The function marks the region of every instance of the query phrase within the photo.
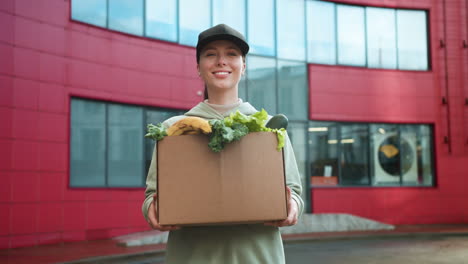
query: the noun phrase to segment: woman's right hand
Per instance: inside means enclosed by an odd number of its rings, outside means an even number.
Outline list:
[[[153,201],[150,206],[148,210],[148,222],[150,226],[154,229],[161,231],[168,231],[180,229],[180,226],[172,225],[160,225],[158,220],[157,217],[157,194],[154,194],[153,199]]]

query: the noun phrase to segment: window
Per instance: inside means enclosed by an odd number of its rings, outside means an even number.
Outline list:
[[[337,29],[338,51],[338,64],[357,66],[365,66],[366,62],[365,32],[364,9],[363,7],[341,5],[337,5]]]
[[[432,129],[430,125],[396,124],[327,122],[311,121],[308,129],[309,134],[310,173],[312,186],[369,186],[432,186],[433,182]]]
[[[213,0],[213,25],[215,25],[223,23],[228,25],[235,29],[241,33],[245,36],[245,28],[246,30],[245,21],[246,21],[245,16],[245,1],[231,0]]]
[[[71,13],[72,19],[86,23],[102,27],[107,27],[107,0],[82,0],[78,1],[74,0],[71,3]]]
[[[247,63],[247,81],[248,101],[258,109],[264,108],[270,115],[276,113],[276,60],[272,58],[249,56]]]
[[[248,0],[248,31],[247,38],[251,50],[249,53],[260,55],[275,56],[275,29],[274,24],[275,20],[274,11],[274,0]]]
[[[115,30],[131,34],[143,36],[143,0],[113,0],[108,2],[109,4],[109,28]]]
[[[398,68],[408,70],[427,70],[428,68],[427,32],[426,17],[426,13],[423,11],[407,10],[397,10],[397,25],[398,33],[397,37],[398,41]]]
[[[427,12],[423,10],[409,10],[386,8],[366,7],[313,0],[315,1],[306,1],[307,39],[308,62],[324,64],[334,64],[375,68],[410,70],[429,70],[428,53],[428,45]]]
[[[182,114],[182,111],[166,110],[156,110],[143,107],[95,101],[76,98],[72,98],[71,105],[71,133],[70,162],[70,187],[143,187],[154,147],[154,141],[143,138],[148,123],[159,123],[174,115]]]
[[[186,45],[192,46],[196,46],[198,39],[198,34],[211,26],[211,6],[210,4],[211,0],[199,0],[195,1],[191,0],[180,0],[179,3],[179,43]]]
[[[176,42],[177,40],[177,0],[146,0],[146,19],[145,32],[146,36]]]
[[[307,67],[305,63],[292,61],[278,60],[277,66],[278,86],[278,112],[286,115],[291,120],[308,120],[308,95],[307,72]]]
[[[378,8],[372,8],[368,7],[366,10],[367,48],[367,61],[368,67],[377,68],[396,69],[397,64],[396,45],[396,36],[395,19],[396,15],[394,9]]]
[[[316,63],[327,64],[336,64],[336,40],[335,31],[336,27],[335,22],[335,4],[326,2],[316,1],[306,1],[307,7],[307,27],[308,31],[307,33],[308,61]]]
[[[277,4],[276,9],[277,19],[276,23],[277,31],[277,57],[279,58],[304,61],[306,57],[305,54],[305,21],[304,6],[305,4],[303,0],[277,0],[276,3]]]

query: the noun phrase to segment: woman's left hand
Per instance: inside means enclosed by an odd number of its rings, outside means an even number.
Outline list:
[[[291,226],[296,224],[298,220],[298,208],[297,204],[293,198],[292,200],[291,189],[288,187],[286,187],[287,197],[287,201],[288,215],[286,219],[284,220],[265,222],[264,225],[280,227],[287,226]]]

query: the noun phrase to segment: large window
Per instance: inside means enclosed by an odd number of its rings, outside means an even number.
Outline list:
[[[179,0],[179,43],[186,45],[192,46],[196,46],[198,39],[198,34],[211,26],[211,6],[210,4],[211,0],[199,0],[195,1],[191,0]]]
[[[252,54],[271,56],[275,56],[275,31],[274,0],[248,0],[248,31],[247,38]]]
[[[324,64],[334,64],[375,68],[410,70],[429,70],[428,53],[427,11],[422,10],[411,10],[357,6],[353,5],[337,4],[330,2],[310,0],[307,4],[307,40],[308,62]]]
[[[223,23],[229,25],[237,30],[245,36],[246,30],[245,32],[246,27],[245,22],[246,22],[245,15],[245,1],[231,0],[213,0],[213,8],[212,13],[213,21],[213,25],[215,25]]]
[[[108,23],[109,28],[115,30],[120,31],[131,34],[138,35],[143,35],[143,0],[113,0],[108,2],[109,6],[109,25]]]
[[[247,100],[259,109],[263,108],[270,114],[277,113],[276,104],[277,95],[276,90],[276,60],[272,58],[249,56],[247,63]]]
[[[70,187],[143,187],[151,159],[154,142],[143,137],[148,123],[159,123],[170,117],[181,113],[181,111],[167,110],[158,110],[135,106],[72,98],[71,107]]]
[[[397,124],[326,122],[312,121],[309,125],[309,141],[310,173],[312,186],[429,186],[433,186],[432,127],[428,125]]]
[[[176,42],[178,37],[177,34],[177,0],[146,0],[146,19],[145,32],[148,37],[158,38],[170,41]]]
[[[76,20],[101,27],[107,27],[107,0],[82,0],[78,1],[74,0],[71,3],[71,13],[72,19]]]
[[[297,60],[304,61],[306,57],[305,46],[305,15],[304,8],[305,4],[303,0],[276,0],[276,6],[277,18],[276,22],[277,34],[277,57],[285,59]]]

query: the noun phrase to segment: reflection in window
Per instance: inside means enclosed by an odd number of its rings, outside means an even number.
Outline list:
[[[308,145],[309,149],[310,171],[311,178],[310,181],[312,185],[317,186],[326,185],[333,186],[338,184],[339,166],[338,145],[338,130],[335,124],[327,122],[313,122],[313,125],[309,127],[308,131],[309,133],[309,140]]]
[[[235,29],[241,33],[245,36],[245,1],[231,0],[213,0],[213,25],[221,24],[222,23],[226,24]]]
[[[307,9],[307,33],[308,61],[311,62],[325,64],[336,64],[336,48],[335,25],[335,4],[326,2],[316,1],[306,1]]]
[[[113,0],[109,2],[109,28],[115,30],[131,34],[143,36],[143,0]]]
[[[307,147],[307,122],[290,122],[287,129],[288,135],[292,144],[299,172],[301,176],[301,180],[303,188],[303,190],[308,190],[306,179],[307,159],[307,153],[306,155]],[[302,191],[302,197],[304,201],[307,201],[307,191]]]
[[[247,75],[248,79],[247,83],[248,101],[258,109],[264,108],[270,115],[276,113],[276,64],[275,59],[262,57],[250,56],[249,55],[247,65]]]
[[[172,41],[177,41],[177,0],[146,0],[146,19],[145,32],[146,36],[161,39]]]
[[[71,137],[70,160],[70,185],[76,187],[105,186],[105,144],[106,134],[105,123],[106,113],[104,104],[91,101],[76,99],[71,100]]]
[[[192,46],[196,46],[198,39],[198,34],[211,26],[211,17],[210,0],[199,0],[195,1],[191,0],[179,0],[179,30],[180,34],[179,39],[179,43],[186,45]]]
[[[397,35],[398,43],[397,45],[398,49],[398,68],[408,70],[428,70],[428,61],[427,56],[428,52],[427,47],[427,36],[426,13],[425,11],[406,10],[397,10],[397,27],[398,37]]]
[[[338,54],[338,64],[358,66],[365,66],[366,61],[365,42],[364,8],[362,7],[342,5],[337,5],[337,24]]]
[[[140,107],[72,98],[71,103],[71,135],[70,158],[70,187],[143,187],[154,149],[154,141],[143,137],[147,123],[156,124],[183,112],[174,110],[157,110]]]
[[[369,124],[362,123],[326,122],[312,121],[309,128],[309,151],[311,159],[311,168],[312,184],[316,186],[332,185],[333,181],[329,177],[338,176],[337,184],[344,186],[372,185],[377,186],[429,186],[433,185],[432,130],[429,125]],[[325,153],[330,152],[330,146],[324,147],[326,142],[337,147],[336,152],[337,173],[334,174],[333,162],[329,162],[330,156]],[[324,167],[329,166],[328,172]],[[316,178],[321,175],[324,178]],[[338,132],[334,134],[335,128]]]
[[[77,1],[75,0],[71,2],[71,13],[72,19],[102,27],[107,27],[107,0],[81,0]]]
[[[367,31],[367,59],[368,67],[379,68],[396,69],[396,41],[395,18],[395,10],[393,9],[366,7]]]
[[[340,159],[341,167],[341,180],[340,184],[345,185],[369,185],[370,181],[368,163],[369,160],[367,147],[369,142],[368,129],[367,125],[363,124],[342,124],[340,127],[340,139],[339,141],[341,149]]]
[[[307,72],[307,68],[305,63],[290,61],[278,60],[278,104],[278,112],[286,115],[290,120],[308,120],[308,95]]]
[[[144,184],[142,175],[144,174],[143,153],[143,140],[142,135],[144,135],[143,116],[142,108],[137,107],[112,104],[108,106],[108,118],[107,122],[108,132],[108,158],[107,162],[108,170],[108,186],[115,186],[138,187]]]
[[[251,49],[250,53],[254,54],[271,56],[275,56],[275,44],[274,11],[274,0],[248,0],[248,32],[247,38]]]
[[[276,20],[277,34],[277,57],[280,58],[305,61],[305,27],[304,6],[305,4],[303,0],[277,0],[276,4],[277,22]]]

